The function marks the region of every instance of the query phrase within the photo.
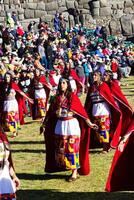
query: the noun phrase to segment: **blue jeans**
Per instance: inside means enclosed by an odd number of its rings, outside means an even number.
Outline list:
[[[47,70],[48,65],[47,67],[48,63],[46,57],[47,56],[43,56],[41,59],[41,63]]]

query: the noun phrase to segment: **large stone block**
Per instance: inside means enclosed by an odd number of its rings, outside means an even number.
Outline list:
[[[41,0],[41,3],[43,1],[45,3],[49,2],[46,0]]]
[[[69,15],[68,20],[69,18],[69,27],[71,28],[75,26],[74,19],[72,15]]]
[[[88,9],[82,9],[82,13],[85,14],[90,14],[90,10]]]
[[[11,9],[15,10],[16,9],[15,4],[13,4],[10,6],[10,10]]]
[[[119,21],[118,20],[112,19],[109,24],[110,34],[115,35],[121,33],[121,25]]]
[[[23,9],[26,9],[27,7],[27,3],[23,3],[22,6]]]
[[[65,7],[59,7],[58,12],[61,13],[67,10],[67,8]]]
[[[22,8],[18,9],[18,14],[24,14],[24,10],[25,9]]]
[[[64,0],[57,0],[59,8],[60,7],[65,7],[66,5],[66,1]]]
[[[4,10],[1,10],[0,13],[0,17],[5,17],[5,13],[6,14]]]
[[[4,10],[4,4],[0,4],[0,11],[3,10]]]
[[[83,4],[83,8],[86,9],[88,9],[89,11],[90,7],[88,3],[87,4]]]
[[[36,10],[37,8],[37,3],[27,3],[27,8],[26,6],[27,9]]]
[[[25,18],[27,19],[34,18],[34,10],[26,9],[24,13]]]
[[[75,6],[74,1],[66,1],[66,3],[67,9],[74,8],[75,8]]]
[[[119,19],[120,18],[124,15],[123,10],[124,9],[117,9],[114,14],[113,16],[115,16],[113,17]]]
[[[13,4],[16,5],[20,5],[20,0],[13,0]]]
[[[81,5],[82,4],[88,3],[92,0],[80,0],[77,2]]]
[[[48,3],[53,2],[55,1],[53,0],[47,0]]]
[[[109,3],[108,4],[108,0],[100,0],[100,7],[108,7]]]
[[[19,20],[22,21],[25,19],[24,16],[24,14],[19,14],[18,17]]]
[[[3,0],[3,4],[8,4],[9,6],[9,0]]]
[[[100,8],[100,1],[93,1],[92,3],[92,7],[95,8]]]
[[[45,3],[43,2],[39,2],[37,5],[37,10],[45,10]]]
[[[2,24],[5,20],[5,17],[0,17],[0,21]]]
[[[132,16],[130,15],[125,15],[121,17],[121,22],[122,32],[124,35],[128,35],[132,34],[132,28],[131,24]]]
[[[53,15],[45,15],[47,16],[42,16],[41,19],[42,21],[51,22],[53,21],[54,17]]]
[[[45,11],[39,10],[35,10],[35,18],[40,18],[47,15],[47,12]]]
[[[134,34],[134,20],[133,18],[131,22],[132,28],[132,34]]]
[[[17,10],[13,9],[10,8],[4,11],[7,13],[12,13],[13,11],[17,12],[15,11]]]
[[[133,2],[130,0],[126,0],[124,4],[125,6],[125,8],[132,7],[133,6]]]
[[[29,3],[34,3],[34,0],[28,0]]]
[[[79,5],[77,1],[74,1],[74,5],[76,9],[78,9]]]
[[[48,11],[47,14],[50,15],[55,15],[57,11],[55,10],[51,11]]]
[[[117,3],[115,3],[113,2],[111,6],[112,9],[115,10],[117,9]]]
[[[79,3],[78,8],[79,9],[83,9],[83,4],[80,5]]]
[[[15,5],[15,8],[17,12],[19,8],[20,10],[20,5],[18,4],[19,5]]]
[[[4,9],[7,13],[7,10],[9,10],[9,5],[4,5]]]
[[[134,12],[134,10],[130,7],[125,7],[124,12],[126,14],[133,14]]]
[[[111,16],[111,7],[102,7],[104,8],[100,8],[100,16]]]
[[[58,10],[58,3],[55,1],[51,3],[47,3],[45,4],[46,8],[46,11],[49,11]]]
[[[124,2],[119,2],[117,5],[117,9],[123,9],[124,7]]]
[[[92,14],[94,17],[98,17],[100,14],[100,9],[99,8],[95,8],[92,10]]]

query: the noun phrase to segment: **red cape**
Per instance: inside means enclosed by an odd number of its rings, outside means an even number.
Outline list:
[[[51,70],[49,74],[49,80],[50,84],[54,87],[57,86],[57,85],[54,80],[53,75],[55,75],[56,72],[52,70]]]
[[[83,119],[87,119],[88,117],[86,112],[81,103],[79,99],[76,95],[72,93],[72,95],[70,105],[70,110],[74,111],[76,114],[80,123],[81,131],[80,150],[80,166],[79,173],[82,175],[88,175],[90,171],[89,162],[89,155],[88,151],[90,134],[90,130]],[[45,137],[46,151],[46,160],[45,171],[48,172],[52,172],[61,171],[62,169],[57,168],[55,165],[55,158],[54,139],[54,132],[56,123],[58,119],[57,118],[55,112],[56,111],[58,106],[59,106],[59,96],[56,96],[51,105],[47,113],[46,120],[48,116],[49,117],[47,122],[46,125],[44,136]]]
[[[46,101],[46,108],[47,106],[49,96],[50,90],[48,83],[45,77],[46,76],[40,76],[39,81],[41,83],[42,83],[45,89],[46,93],[46,98],[47,96]]]
[[[71,75],[76,82],[77,88],[77,93],[81,92],[80,91],[81,86],[82,87],[80,83],[81,83],[81,82],[75,70],[71,69],[70,72],[70,77]]]
[[[125,138],[126,138],[124,142],[121,140],[116,150],[112,163],[106,185],[106,191],[110,192],[115,191],[123,191],[134,190],[134,154],[133,156],[134,148],[134,115],[129,126],[129,127],[126,133]],[[122,144],[122,148],[118,148],[121,146]]]
[[[17,103],[18,101],[19,116],[20,121],[23,121],[24,123],[23,110],[24,103],[24,99],[23,96],[19,93],[22,91],[19,87],[15,82],[11,82],[10,88],[11,87],[13,89],[17,92],[16,95]],[[6,83],[2,82],[0,84],[0,91],[2,92],[6,92],[2,90],[4,90],[4,84]],[[1,101],[1,107],[2,105],[1,110],[2,112],[3,110],[3,103],[5,99],[3,98]],[[24,124],[23,122],[22,124]]]
[[[1,131],[0,132],[0,140],[4,142],[4,143],[9,145],[9,142],[6,134]],[[11,151],[10,150],[10,154],[8,159],[10,164],[13,168],[14,169],[13,163],[11,155]]]
[[[125,135],[130,123],[132,119],[133,113],[133,111],[126,98],[122,92],[120,87],[116,81],[112,81],[110,84],[110,88],[113,96],[115,100],[116,100],[119,106],[119,108],[122,114],[121,132],[119,136],[118,133],[119,135],[119,132],[117,133],[116,138],[120,138],[118,137],[121,136]]]
[[[100,94],[105,100],[108,104],[110,108],[111,112],[112,126],[112,134],[113,134],[111,143],[111,147],[116,148],[116,145],[117,147],[119,141],[119,137],[121,133],[121,122],[122,116],[120,111],[117,105],[116,104],[114,99],[111,93],[109,86],[105,83],[103,82],[98,88]],[[85,103],[85,108],[87,112],[88,114],[89,112],[89,117],[92,116],[92,103],[90,97],[91,92],[93,88],[93,86],[89,88],[89,89]]]
[[[11,86],[16,92],[17,90],[16,98],[18,103],[19,115],[20,124],[23,125],[25,123],[24,118],[24,114],[28,113],[27,112],[26,106],[25,103],[25,97],[24,97],[19,93],[22,92],[23,92],[16,83],[12,82]]]

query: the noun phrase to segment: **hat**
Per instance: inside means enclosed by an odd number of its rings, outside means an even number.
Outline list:
[[[17,52],[11,52],[11,55],[16,56],[18,56]]]
[[[87,58],[91,57],[91,55],[89,54],[87,54],[86,57]]]
[[[103,62],[102,58],[98,57],[96,60],[97,63],[103,63]]]
[[[3,61],[5,61],[5,63],[9,63],[8,57],[4,56],[0,59]]]
[[[87,62],[87,60],[85,59],[83,59],[82,62],[83,63]]]

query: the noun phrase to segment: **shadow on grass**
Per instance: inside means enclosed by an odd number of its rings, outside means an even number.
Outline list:
[[[10,144],[44,144],[44,141],[10,141]]]
[[[36,122],[37,123],[41,123],[41,121],[37,120],[33,120],[25,122],[24,126],[30,124],[32,124]]]
[[[20,178],[18,179],[31,180],[44,180],[59,179],[65,179],[69,176],[68,175],[56,174],[47,174],[43,173],[45,174],[41,174],[37,175],[39,174],[33,174],[23,173],[19,173],[16,175]]]
[[[134,198],[134,193],[124,192],[109,193],[103,192],[71,192],[65,193],[67,192],[61,192],[57,190],[21,190],[17,192],[17,194],[18,200],[82,200],[80,199],[87,200],[133,200]]]
[[[125,94],[125,96],[129,97],[130,96],[131,97],[132,96],[133,98],[134,94]]]
[[[43,149],[38,150],[36,149],[37,150],[29,149],[20,149],[22,150],[18,149],[16,149],[14,150],[13,148],[12,152],[15,153],[23,153],[21,152],[26,153],[45,153],[47,152]]]
[[[129,88],[131,87],[124,87],[123,90],[130,90],[130,91],[134,90],[134,88],[133,87]]]
[[[89,150],[91,154],[101,154],[102,150],[101,146],[99,151],[97,148],[97,150],[95,149],[91,149]]]

